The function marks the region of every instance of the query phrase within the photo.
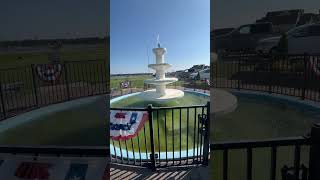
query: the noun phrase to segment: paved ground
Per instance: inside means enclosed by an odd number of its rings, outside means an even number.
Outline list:
[[[208,172],[208,168],[210,167],[199,166],[177,167],[171,167],[163,169],[158,169],[157,171],[153,171],[150,169],[142,167],[125,166],[123,165],[111,164],[110,171],[110,179],[115,180],[170,180],[201,180],[201,179],[205,180],[209,179]]]
[[[84,157],[51,157],[39,156],[36,160],[34,156],[20,155],[0,154],[0,180],[27,179],[37,179],[60,180],[76,180],[74,179],[83,180],[105,180],[109,179],[107,173],[106,174],[108,167],[106,158]]]

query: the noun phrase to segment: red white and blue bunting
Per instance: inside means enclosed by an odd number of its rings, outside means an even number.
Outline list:
[[[38,160],[34,160],[34,156],[20,156],[14,157],[1,154],[1,158],[0,163],[0,180],[12,180],[10,179],[18,180],[53,180],[57,179],[66,180],[106,180],[110,179],[109,168],[108,161],[107,163],[106,158],[86,157],[47,157],[43,156]]]
[[[55,81],[59,80],[60,77],[62,72],[62,65],[60,64],[46,64],[42,65],[37,65],[36,68],[37,73],[40,79],[44,81]]]
[[[129,88],[130,84],[130,82],[128,81],[124,82],[122,82],[120,83],[121,89],[124,89]]]
[[[111,110],[110,115],[110,135],[113,140],[127,140],[136,136],[141,129],[142,128],[143,128],[145,122],[148,118],[148,113],[144,111],[135,112],[125,111],[119,111]]]

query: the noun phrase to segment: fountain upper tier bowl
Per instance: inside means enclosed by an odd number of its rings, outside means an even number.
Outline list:
[[[149,64],[148,67],[153,69],[156,70],[165,70],[171,67],[171,65],[167,63],[161,63],[159,64]]]
[[[139,95],[142,99],[146,100],[155,101],[167,101],[172,100],[178,98],[180,98],[184,96],[184,92],[180,90],[174,89],[165,89],[165,95],[160,95],[162,94],[157,93],[155,89],[151,89],[153,90],[148,90],[140,93]]]
[[[162,79],[148,79],[144,81],[146,84],[159,85],[164,85],[172,83],[178,81],[178,79],[176,78],[166,78]]]

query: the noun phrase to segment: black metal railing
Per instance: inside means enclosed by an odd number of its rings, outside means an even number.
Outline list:
[[[228,172],[229,168],[228,163],[230,159],[229,156],[229,152],[234,149],[241,150],[241,149],[246,151],[246,179],[251,180],[253,172],[252,168],[253,160],[252,155],[255,149],[264,148],[269,148],[270,154],[270,179],[274,180],[277,176],[275,175],[281,175],[282,179],[287,179],[290,177],[282,170],[288,170],[287,166],[281,169],[277,166],[277,161],[279,157],[277,155],[278,149],[281,147],[294,147],[293,162],[293,172],[291,175],[292,179],[299,180],[308,180],[306,179],[314,180],[320,178],[319,167],[320,166],[319,162],[320,156],[319,157],[320,147],[319,139],[320,135],[320,124],[316,124],[312,127],[311,134],[301,137],[293,137],[283,138],[264,140],[245,141],[229,142],[217,142],[210,144],[210,148],[212,155],[215,152],[222,151],[223,155],[222,156],[222,179],[227,180],[230,173]],[[302,152],[301,147],[306,146],[310,148],[309,152],[307,152],[307,161],[309,161],[308,168],[306,168],[306,165],[301,165],[301,156]]]
[[[240,89],[266,92],[298,97],[314,101],[320,101],[320,55],[298,54],[294,55],[292,54],[288,55],[278,54],[239,54],[227,57],[223,56],[216,61],[211,63],[211,69],[212,87],[217,88],[225,88]]]
[[[83,97],[105,94],[109,93],[109,83],[107,67],[105,61],[67,61],[63,63],[51,65],[47,64],[41,64],[22,66],[17,68],[3,69],[0,70],[0,120],[8,118],[24,112],[49,105]]]
[[[210,102],[206,105],[201,105],[174,107],[153,107],[150,105],[145,108],[111,108],[111,110],[120,111],[142,111],[147,112],[149,116],[147,121],[139,133],[135,137],[128,140],[120,141],[111,139],[111,143],[113,150],[111,147],[112,156],[111,161],[117,163],[144,166],[149,166],[153,169],[160,167],[174,166],[179,165],[202,164],[208,165],[209,135],[209,116]]]
[[[279,54],[234,53],[236,54],[220,55],[217,62],[211,62],[211,87],[218,88],[259,91],[297,97],[317,102],[320,102],[320,55],[296,54],[297,55]],[[211,156],[216,152],[222,151],[222,165],[221,163],[222,171],[221,179],[229,179],[230,173],[229,171],[230,151],[237,149],[246,151],[246,174],[245,179],[253,179],[253,154],[255,150],[263,148],[269,148],[270,156],[270,179],[276,179],[277,175],[284,179],[294,179],[298,180],[315,179],[320,179],[320,174],[316,167],[320,167],[319,160],[319,155],[320,149],[318,140],[320,136],[319,125],[314,125],[311,132],[311,136],[303,137],[294,137],[266,140],[249,141],[251,140],[232,142],[215,142],[210,144]],[[277,156],[279,147],[290,147],[294,149],[293,162],[293,167],[289,168],[285,165],[280,171],[280,167],[277,167],[277,162],[280,157]],[[310,163],[306,165],[300,163],[302,151],[301,153],[301,146],[306,146],[311,149],[307,154],[307,159]],[[212,159],[217,158],[215,155]],[[291,174],[287,172],[291,170]]]
[[[113,84],[111,86],[111,90],[110,94],[111,98],[113,98],[124,95],[148,90],[156,88],[155,87],[155,86],[147,84],[144,83],[143,80],[130,80],[126,82],[128,82],[128,86],[126,87],[122,87],[121,83]],[[167,88],[171,88],[183,90],[191,90],[205,93],[210,94],[210,86],[207,82],[206,79],[202,80],[197,80],[188,79],[184,80],[180,80],[167,85]]]

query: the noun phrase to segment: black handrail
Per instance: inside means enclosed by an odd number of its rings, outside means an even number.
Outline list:
[[[302,145],[310,145],[311,143],[311,138],[309,137],[297,136],[299,137],[287,137],[270,139],[258,140],[247,140],[233,141],[229,141],[215,142],[210,144],[210,150],[217,150],[234,149],[253,148],[266,147],[279,146],[283,146]]]

